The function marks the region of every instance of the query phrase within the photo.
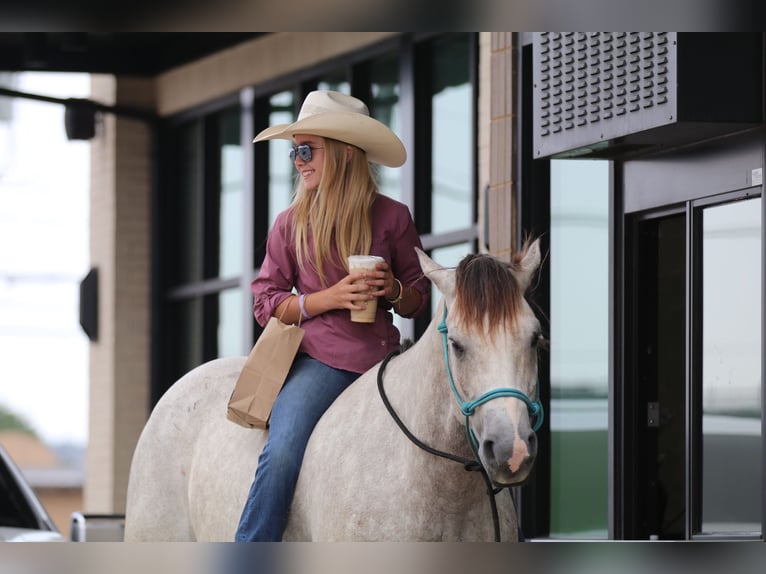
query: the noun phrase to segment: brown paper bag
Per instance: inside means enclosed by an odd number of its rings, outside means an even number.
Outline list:
[[[228,419],[246,428],[267,428],[270,414],[276,398],[283,385],[303,337],[304,331],[298,326],[284,324],[278,319],[272,316],[250,353],[242,370],[228,402],[227,413]]]

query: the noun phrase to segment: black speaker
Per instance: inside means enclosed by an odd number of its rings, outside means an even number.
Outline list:
[[[70,99],[65,106],[65,127],[68,140],[89,140],[95,137],[96,125],[96,109],[91,101],[79,99]]]
[[[94,342],[98,340],[98,305],[99,295],[98,272],[98,268],[92,268],[80,283],[80,300],[79,319],[81,327],[90,340]]]

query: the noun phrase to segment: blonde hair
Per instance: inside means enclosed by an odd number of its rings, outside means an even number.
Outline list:
[[[299,268],[303,273],[307,266],[317,272],[322,283],[326,286],[325,265],[329,260],[337,265],[332,256],[336,252],[347,271],[347,256],[354,254],[369,254],[372,240],[371,209],[378,192],[378,187],[371,167],[363,150],[352,146],[353,152],[347,162],[347,143],[324,137],[324,160],[322,177],[316,190],[307,190],[301,177],[295,187],[295,197],[291,205],[294,229],[294,238]],[[313,252],[309,253],[309,229],[313,240]]]

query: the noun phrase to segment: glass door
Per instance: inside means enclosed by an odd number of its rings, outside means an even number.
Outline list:
[[[630,351],[627,358],[629,375],[626,379],[624,420],[625,440],[623,448],[624,468],[624,501],[625,527],[623,537],[629,539],[683,540],[685,536],[686,496],[686,379],[687,255],[687,217],[685,209],[642,217],[637,224],[634,249],[635,263],[627,284],[633,304],[629,306]]]
[[[693,450],[697,459],[693,465],[696,490],[692,529],[693,535],[712,536],[760,536],[763,517],[762,445],[761,316],[761,197],[721,204],[695,206],[701,250],[697,261],[699,265],[699,333],[691,333],[699,341],[697,363],[699,371],[693,386],[696,396],[694,434],[700,441]]]
[[[626,362],[622,426],[622,491],[619,508],[623,517],[621,537],[628,539],[686,540],[695,538],[762,539],[763,510],[762,367],[762,199],[746,191],[697,200],[634,218],[626,284]]]

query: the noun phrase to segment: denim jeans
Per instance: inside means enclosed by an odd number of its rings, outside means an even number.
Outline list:
[[[258,467],[243,510],[235,537],[235,541],[280,541],[286,526],[292,500],[306,446],[316,423],[333,401],[357,378],[359,374],[330,367],[302,353],[296,357],[290,372],[272,408],[267,441],[259,458]]]

